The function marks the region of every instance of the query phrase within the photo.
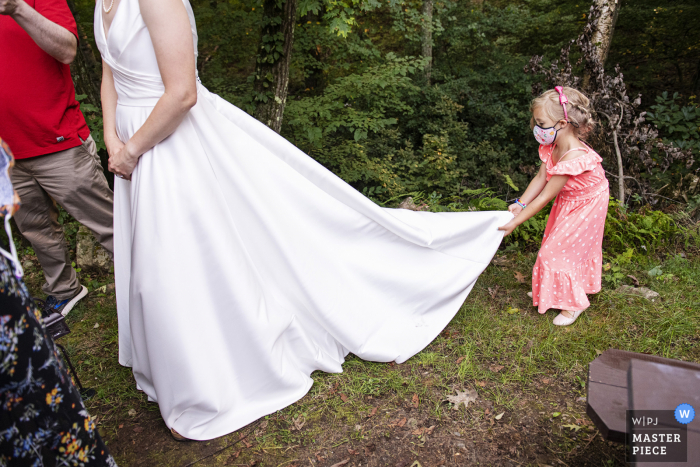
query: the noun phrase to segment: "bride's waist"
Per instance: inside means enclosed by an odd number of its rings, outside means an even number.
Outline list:
[[[117,102],[117,106],[136,107],[154,107],[160,98],[162,96],[119,96]]]
[[[164,87],[160,88],[142,88],[136,89],[120,88],[119,86],[115,86],[117,89],[117,106],[138,107],[154,107],[165,91]],[[198,78],[197,80],[197,89],[198,95],[204,88]]]

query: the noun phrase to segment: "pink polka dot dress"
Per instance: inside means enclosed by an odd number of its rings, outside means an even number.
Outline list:
[[[555,144],[539,147],[539,155],[546,167],[548,181],[554,175],[568,175],[570,178],[555,200],[548,220],[541,247],[534,266],[532,283],[533,305],[538,307],[539,313],[544,313],[551,308],[572,311],[580,311],[589,307],[590,303],[586,294],[598,293],[601,289],[602,263],[602,243],[609,198],[609,185],[601,164],[602,159],[592,148],[581,146],[586,152],[581,156],[554,164],[551,159]]]

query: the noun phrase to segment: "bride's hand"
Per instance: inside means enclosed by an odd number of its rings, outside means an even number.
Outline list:
[[[108,136],[106,133],[104,136],[104,140],[107,151],[110,158],[118,152],[125,145],[116,135]]]
[[[505,231],[505,232],[504,236],[508,236],[517,226],[513,220],[511,220],[511,221],[504,225],[498,228],[498,230]]]
[[[113,142],[111,151],[109,145],[108,148],[109,159],[108,164],[108,170],[117,176],[130,181],[131,175],[139,159],[128,151],[127,146],[119,141],[119,144]]]

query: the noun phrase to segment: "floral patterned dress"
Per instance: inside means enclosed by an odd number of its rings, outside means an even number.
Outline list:
[[[581,146],[587,152],[581,156],[554,164],[551,158],[556,144],[539,147],[539,155],[546,167],[548,181],[554,175],[568,175],[569,180],[556,198],[551,211],[539,253],[533,269],[532,289],[533,305],[538,307],[539,313],[544,313],[551,308],[572,311],[580,311],[589,307],[590,303],[586,295],[599,292],[601,288],[602,264],[602,243],[609,199],[609,185],[601,164],[602,158],[588,146]]]
[[[97,432],[95,420],[87,413],[79,394],[62,365],[52,341],[47,335],[42,324],[40,311],[31,299],[25,286],[21,279],[17,279],[12,265],[4,256],[0,257],[0,466],[77,466],[117,466]]]

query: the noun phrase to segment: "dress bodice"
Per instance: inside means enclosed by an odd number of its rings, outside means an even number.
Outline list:
[[[583,190],[608,184],[602,164],[602,159],[593,149],[582,143],[582,147],[587,150],[585,154],[565,161],[560,161],[555,164],[552,159],[552,154],[556,144],[539,146],[539,156],[545,165],[548,181],[554,175],[568,175],[569,179],[561,192],[570,192]]]
[[[118,101],[120,105],[153,106],[164,92],[164,87],[150,35],[140,11],[139,0],[121,0],[107,35],[105,31],[102,15],[102,3],[97,1],[94,17],[94,37],[103,59],[110,67],[114,76],[114,83],[118,96]],[[189,18],[196,58],[198,39],[194,14],[188,0],[183,0]]]

